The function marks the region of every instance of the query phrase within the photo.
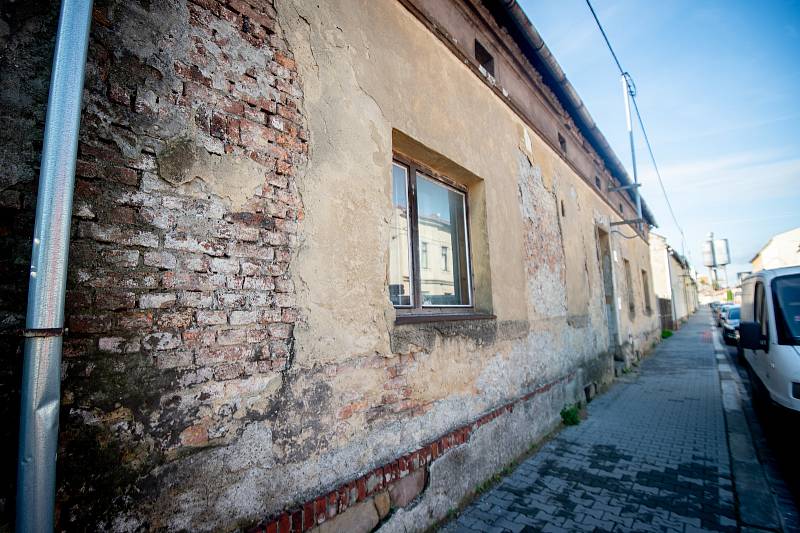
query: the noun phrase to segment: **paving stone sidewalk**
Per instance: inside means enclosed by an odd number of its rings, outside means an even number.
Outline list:
[[[627,378],[590,404],[588,420],[563,431],[494,488],[477,499],[455,520],[441,529],[446,532],[593,531],[738,531],[720,384],[706,312],[699,312],[671,338],[664,342],[643,362],[639,375]]]

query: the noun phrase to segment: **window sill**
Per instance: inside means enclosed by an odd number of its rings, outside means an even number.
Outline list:
[[[491,314],[470,312],[466,313],[418,313],[412,314],[408,313],[398,314],[395,320],[395,325],[418,324],[422,323],[445,322],[483,320],[492,320],[497,319],[495,315]]]

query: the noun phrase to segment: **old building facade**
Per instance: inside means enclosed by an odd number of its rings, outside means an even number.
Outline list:
[[[796,228],[774,235],[754,256],[750,261],[753,272],[769,269],[800,265],[800,228]]]
[[[654,288],[662,329],[677,330],[697,309],[699,305],[698,286],[688,261],[668,244],[666,238],[655,233],[650,233],[650,249]]]
[[[58,473],[58,522],[63,529],[276,530],[323,528],[421,529],[442,519],[482,482],[557,426],[560,408],[590,396],[612,380],[615,368],[641,357],[659,337],[648,248],[650,213],[637,234],[632,196],[623,169],[567,85],[554,78],[546,49],[534,49],[535,29],[514,18],[514,7],[475,0],[434,1],[178,0],[167,2],[109,2],[96,2],[86,72],[70,254]],[[5,12],[0,86],[2,221],[2,397],[7,421],[17,418],[22,329],[40,147],[57,11],[47,2],[34,2]],[[11,521],[15,454],[8,453],[2,465],[4,514]],[[15,442],[15,424],[4,425],[5,442]]]

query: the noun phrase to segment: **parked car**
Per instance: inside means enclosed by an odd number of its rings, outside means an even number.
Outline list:
[[[721,327],[724,316],[728,309],[735,304],[729,303],[723,303],[719,308],[715,316],[715,322],[717,327]]]
[[[739,335],[740,313],[740,305],[734,305],[727,308],[722,321],[722,333],[723,341],[728,345],[733,345],[737,344]]]
[[[740,331],[740,352],[746,361],[758,391],[779,405],[800,412],[800,267],[788,267],[772,270],[760,271],[746,278],[742,284],[742,297]]]

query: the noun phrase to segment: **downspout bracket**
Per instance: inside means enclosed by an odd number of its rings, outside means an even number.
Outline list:
[[[62,336],[67,332],[66,328],[42,328],[38,329],[22,329],[22,336],[27,338],[46,337],[55,337]]]

